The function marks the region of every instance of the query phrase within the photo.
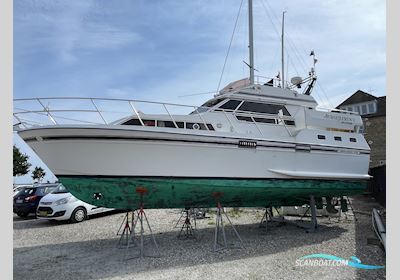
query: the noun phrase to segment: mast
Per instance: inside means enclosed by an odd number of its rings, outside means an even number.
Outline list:
[[[254,84],[254,54],[253,35],[253,21],[252,4],[252,0],[248,0],[248,4],[249,20],[249,58],[250,78],[250,84]]]
[[[284,65],[284,17],[286,12],[285,10],[282,14],[282,26],[281,43],[281,53],[282,71],[282,88],[285,88],[285,82]]]

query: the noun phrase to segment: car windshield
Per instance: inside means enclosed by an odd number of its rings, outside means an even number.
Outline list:
[[[70,192],[66,189],[66,187],[61,184],[51,193],[55,194],[66,193]]]

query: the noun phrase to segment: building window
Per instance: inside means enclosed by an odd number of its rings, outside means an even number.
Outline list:
[[[364,104],[362,105],[361,106],[361,113],[362,115],[367,114],[367,106],[368,105]]]
[[[353,108],[351,107],[349,107],[348,106],[347,111],[353,111]]]
[[[318,135],[318,137],[317,135],[318,139],[325,140],[326,139],[325,135]]]
[[[368,110],[369,114],[375,113],[376,112],[375,107],[375,103],[369,103],[368,106]]]
[[[342,138],[338,136],[334,136],[334,140],[337,141],[342,141]]]

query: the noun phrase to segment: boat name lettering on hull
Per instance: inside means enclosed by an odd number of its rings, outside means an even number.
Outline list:
[[[346,116],[337,115],[325,114],[324,117],[325,119],[329,119],[343,122],[350,123],[354,123],[354,119],[350,117]]]

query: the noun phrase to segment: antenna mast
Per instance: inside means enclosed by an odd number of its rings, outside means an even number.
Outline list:
[[[282,26],[281,43],[281,50],[282,72],[282,88],[285,88],[285,82],[284,65],[284,19],[286,11],[283,11],[282,16]]]
[[[250,78],[250,84],[254,84],[254,56],[253,33],[253,21],[252,4],[252,0],[248,0],[248,4],[249,20],[249,58]]]

